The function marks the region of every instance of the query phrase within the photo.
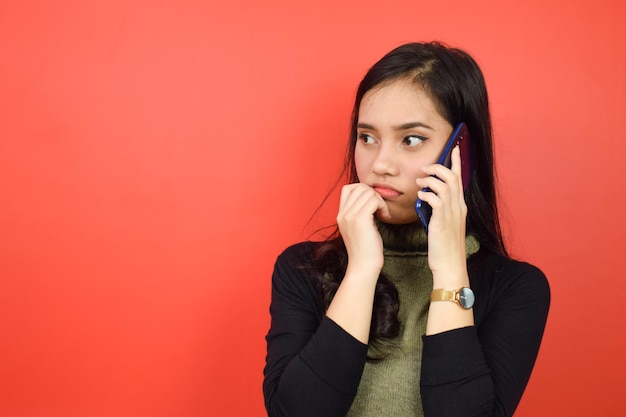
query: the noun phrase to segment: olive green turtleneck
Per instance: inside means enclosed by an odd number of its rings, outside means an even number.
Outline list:
[[[423,416],[420,392],[420,373],[422,353],[422,336],[425,332],[429,303],[429,297],[432,290],[432,274],[428,266],[427,251],[427,236],[419,222],[408,225],[393,225],[377,222],[384,246],[384,264],[382,272],[397,288],[399,296],[399,311],[398,316],[400,323],[399,335],[392,340],[378,341],[369,348],[368,356],[381,359],[368,361],[365,366],[356,397],[347,416],[369,417],[376,416],[398,417],[403,416]],[[478,251],[480,244],[471,236],[466,239],[466,249],[468,256]]]

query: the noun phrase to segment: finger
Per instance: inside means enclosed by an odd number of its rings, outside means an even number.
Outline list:
[[[387,204],[385,200],[377,193],[378,198],[379,202],[378,208],[377,210],[381,217],[387,219],[391,218],[391,215]]]
[[[446,183],[450,183],[457,182],[458,178],[457,173],[446,167],[442,165],[438,164],[435,164],[423,167],[422,166],[422,171],[431,176],[435,176],[440,180]]]
[[[453,149],[451,157],[452,166],[452,171],[456,174],[458,178],[458,183],[457,181],[458,186],[459,198],[464,201],[463,177],[462,176],[462,164],[460,152],[460,148],[458,145]]]
[[[460,149],[458,145],[456,145],[453,149],[451,155],[451,170],[460,178],[462,177],[461,162],[460,153]]]
[[[349,190],[349,195],[347,195],[341,208],[340,209],[345,215],[351,217],[366,213],[372,215],[378,210],[383,210],[383,213],[387,213],[388,209],[386,203],[379,194],[374,191],[371,187],[363,184],[359,184]]]
[[[348,184],[343,186],[341,191],[340,198],[340,207],[342,207],[346,206],[347,202],[349,199],[351,194],[354,190],[356,185],[358,184]]]
[[[430,176],[435,176],[437,180],[448,185],[453,192],[457,192],[459,188],[462,188],[459,173],[439,164],[427,166],[421,169]],[[426,179],[427,186],[431,187],[431,185],[435,187],[440,187],[440,184],[438,184],[429,179]],[[458,171],[460,171],[460,160],[456,160],[458,161],[458,166],[459,167],[455,166],[455,171],[458,167]],[[433,190],[438,191],[433,188]]]
[[[428,177],[423,177],[416,180],[417,186],[423,189],[426,188],[441,198],[448,200],[447,196],[454,192],[452,188],[445,182],[441,179],[437,177],[431,176],[426,176]],[[454,177],[452,177],[452,182],[454,182]]]
[[[367,212],[373,214],[377,212],[384,218],[389,218],[390,214],[389,209],[387,203],[380,194],[369,188],[368,190],[364,191],[358,202],[355,202],[355,208],[358,204],[359,209]]]
[[[419,190],[418,193],[418,198],[423,201],[429,204],[433,209],[440,208],[442,205],[442,201],[440,197],[436,194],[434,192],[428,191]]]
[[[340,202],[340,209],[348,210],[354,206],[356,202],[360,199],[364,192],[370,191],[373,195],[374,193],[372,188],[364,184],[360,183],[354,183],[343,186]]]
[[[376,198],[376,194],[374,190],[370,188],[366,189],[360,187],[354,190],[347,202],[346,209],[347,212],[353,214],[358,214],[363,211],[368,211],[372,213],[376,210],[377,204]],[[368,210],[367,206],[370,206]]]

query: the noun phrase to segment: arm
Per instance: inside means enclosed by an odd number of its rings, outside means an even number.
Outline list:
[[[333,321],[323,316],[323,308],[318,298],[314,279],[307,270],[293,265],[303,263],[296,259],[313,258],[312,244],[295,245],[283,253],[277,260],[272,280],[271,327],[267,337],[267,354],[263,388],[268,416],[343,416],[350,407],[357,389],[367,354],[367,346],[347,333]]]
[[[374,213],[380,210],[382,217],[389,217],[388,207],[382,197],[369,186],[358,183],[343,186],[341,195],[339,212],[337,216],[337,223],[348,254],[348,263],[345,275],[327,311],[327,315],[347,332],[366,345],[369,341],[369,337],[376,284],[384,262],[382,239],[375,225],[374,218]]]
[[[425,416],[511,416],[517,407],[530,376],[538,352],[546,321],[550,302],[549,286],[543,273],[530,265],[507,260],[502,265],[492,262],[472,272],[472,282],[477,292],[477,303],[475,307],[477,326],[464,328],[431,336],[424,336],[423,362],[421,386]]]
[[[416,179],[418,185],[422,188],[431,188],[429,192],[419,191],[417,196],[431,205],[433,213],[429,223],[428,244],[428,254],[429,266],[433,275],[433,289],[456,290],[470,285],[467,269],[465,242],[466,238],[465,229],[467,210],[463,192],[460,153],[458,146],[452,150],[451,161],[451,170],[441,165],[433,165],[422,168],[428,176]],[[434,302],[430,304],[427,323],[426,334],[433,335],[451,330],[474,325],[473,311],[461,309],[452,302]]]
[[[366,358],[375,289],[379,274],[383,264],[382,240],[374,222],[374,213],[379,210],[382,216],[389,216],[386,202],[370,187],[359,183],[343,186],[337,222],[349,256],[346,272],[323,318],[320,303],[317,299],[318,292],[314,287],[304,292],[294,284],[314,281],[312,277],[291,277],[295,272],[302,273],[303,268],[290,268],[279,259],[274,272],[271,311],[272,323],[268,339],[268,354],[264,387],[267,408],[271,416],[295,415],[300,416],[343,416],[348,411],[356,393]],[[314,254],[310,252],[307,256],[301,256],[296,265],[310,265]]]
[[[549,303],[549,289],[544,275],[537,269],[529,265],[512,262],[497,264],[493,259],[491,264],[482,266],[472,273],[472,286],[477,296],[485,298],[472,309],[464,310],[450,302],[434,302],[430,306],[422,359],[422,372],[421,389],[425,416],[510,416],[518,404],[533,367],[545,325]],[[424,171],[431,176],[417,179],[418,185],[431,188],[433,193],[420,192],[420,196],[434,208],[429,227],[429,265],[433,273],[433,288],[454,289],[469,285],[470,281],[468,274],[464,248],[466,207],[461,182],[459,150],[453,149],[451,171],[440,165],[427,166]],[[485,309],[489,299],[489,312],[485,316],[479,308]],[[479,326],[474,326],[475,315],[482,320]],[[499,291],[491,291],[491,285]],[[490,291],[483,290],[486,285]]]

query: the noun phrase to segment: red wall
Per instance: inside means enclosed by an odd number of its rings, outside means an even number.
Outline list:
[[[621,0],[500,2],[334,1],[227,1],[223,2],[114,0],[109,2],[0,1],[0,416],[263,416],[261,387],[272,265],[279,251],[335,217],[332,205],[306,229],[305,225],[337,174],[355,86],[369,65],[387,51],[405,41],[439,39],[470,50],[483,67],[491,94],[508,240],[515,255],[540,266],[552,281],[553,301],[545,341],[518,416],[580,416],[613,414],[625,408],[624,301],[625,170],[626,44],[625,6]]]

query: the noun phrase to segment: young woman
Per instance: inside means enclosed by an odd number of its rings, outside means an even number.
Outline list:
[[[351,180],[342,190],[337,218],[338,232],[324,242],[304,242],[286,249],[277,260],[272,280],[271,327],[267,336],[267,358],[263,388],[268,414],[273,417],[286,416],[511,416],[519,402],[533,368],[543,334],[550,301],[549,284],[540,269],[508,258],[501,234],[497,210],[490,116],[484,78],[475,61],[465,52],[435,43],[412,43],[392,50],[370,69],[357,90],[345,170]],[[455,126],[463,121],[468,125],[476,168],[465,192],[462,185],[459,148],[453,150],[451,169],[435,164]],[[418,197],[433,207],[427,234],[414,210]]]

